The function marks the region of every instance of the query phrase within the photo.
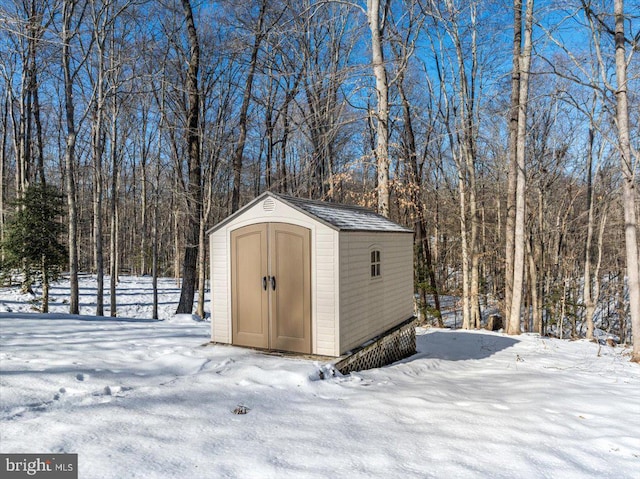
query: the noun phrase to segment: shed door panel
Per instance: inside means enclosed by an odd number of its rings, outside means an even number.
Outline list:
[[[268,268],[267,227],[266,223],[239,228],[231,233],[232,303],[233,344],[244,346],[263,348],[268,348],[269,333],[268,324],[268,292],[263,286],[263,277],[267,275]]]
[[[310,312],[311,308],[310,297],[310,233],[308,229],[292,225],[280,223],[271,223],[269,232],[270,270],[273,281],[271,285],[270,320],[271,333],[270,346],[274,349],[307,353],[311,353],[310,322]]]
[[[311,353],[311,286],[310,263],[310,230],[285,223],[263,223],[240,228],[231,232],[231,280],[233,345],[307,353]]]

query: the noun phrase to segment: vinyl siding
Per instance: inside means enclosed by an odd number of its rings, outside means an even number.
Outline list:
[[[316,354],[332,356],[339,356],[337,335],[335,333],[338,321],[337,312],[338,275],[336,265],[338,232],[319,223],[316,228],[312,231],[312,235],[315,239],[315,246],[312,241],[312,343]]]
[[[340,320],[340,354],[344,353],[409,318],[413,315],[413,239],[411,234],[395,233],[342,232],[340,236],[340,264],[339,273],[341,289],[339,296]],[[381,251],[381,277],[372,279],[370,274],[371,260],[370,252],[375,249]]]
[[[226,321],[226,317],[231,318],[230,283],[228,270],[230,269],[229,237],[223,234],[212,234],[209,239],[210,245],[210,269],[211,287],[210,285],[212,319],[211,323],[212,331],[212,341],[223,343],[231,343],[231,321]]]

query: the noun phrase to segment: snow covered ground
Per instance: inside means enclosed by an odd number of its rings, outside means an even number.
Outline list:
[[[136,319],[150,316],[150,279],[123,278],[118,293],[120,319],[66,315],[63,284],[54,291],[56,302],[48,316],[31,313],[28,299],[12,289],[0,289],[0,452],[79,453],[79,478],[565,478],[640,478],[640,366],[628,362],[628,351],[581,341],[571,342],[526,335],[516,338],[482,331],[418,330],[418,354],[388,367],[318,380],[318,370],[327,366],[317,361],[275,356],[241,348],[208,345],[209,323],[170,317],[179,293],[174,281],[162,281],[163,322]],[[87,277],[82,284],[83,314],[94,314],[93,282]],[[238,405],[247,407],[247,414],[233,414]]]

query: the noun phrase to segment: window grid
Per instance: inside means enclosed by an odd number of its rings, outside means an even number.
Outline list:
[[[371,266],[370,270],[371,274],[371,278],[377,278],[381,276],[381,254],[379,250],[372,250],[371,253]]]

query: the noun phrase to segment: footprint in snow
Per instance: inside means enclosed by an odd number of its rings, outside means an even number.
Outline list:
[[[53,399],[55,400],[59,400],[61,397],[61,395],[66,393],[66,389],[63,387],[61,387],[58,391],[58,392],[54,394]]]
[[[111,387],[107,384],[102,390],[94,392],[91,396],[97,397],[112,396],[117,398],[119,397],[123,397],[125,393],[132,390],[132,387],[124,386],[119,386]]]
[[[85,375],[82,373],[78,373],[76,376],[76,380],[80,381],[84,381],[85,379]]]

